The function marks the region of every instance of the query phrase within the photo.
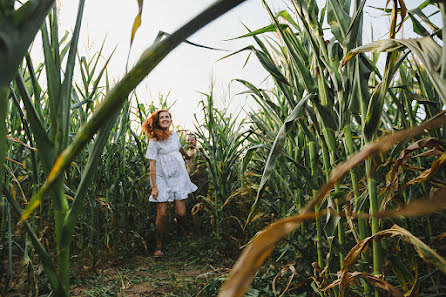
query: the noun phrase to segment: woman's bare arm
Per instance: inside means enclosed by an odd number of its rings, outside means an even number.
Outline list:
[[[152,190],[151,193],[154,199],[156,200],[158,196],[158,190],[156,180],[156,160],[150,160],[150,178],[152,186]]]

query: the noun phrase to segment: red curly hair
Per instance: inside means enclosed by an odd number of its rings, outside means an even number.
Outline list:
[[[168,129],[164,129],[160,127],[159,120],[159,114],[162,112],[166,112],[169,114],[170,118],[172,118],[171,114],[168,110],[162,109],[161,109],[152,114],[151,116],[144,121],[141,127],[143,132],[146,133],[149,138],[153,138],[158,141],[162,140],[166,140],[170,137],[171,133]]]

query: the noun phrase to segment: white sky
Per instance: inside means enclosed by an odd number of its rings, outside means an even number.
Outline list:
[[[167,56],[136,89],[138,98],[148,104],[152,101],[157,102],[160,95],[166,96],[169,92],[169,104],[175,103],[172,110],[175,124],[187,129],[193,129],[193,113],[200,114],[198,102],[204,98],[199,92],[208,92],[213,81],[215,98],[221,108],[230,101],[232,110],[243,108],[250,109],[253,103],[244,96],[233,96],[245,89],[237,83],[230,84],[231,80],[237,78],[245,79],[257,86],[267,87],[272,83],[263,80],[268,76],[266,72],[257,61],[255,57],[251,57],[247,65],[243,68],[248,51],[218,62],[216,61],[227,54],[182,44]],[[116,81],[123,76],[130,42],[131,29],[138,10],[137,0],[94,0],[86,1],[79,45],[80,54],[90,57],[98,51],[105,39],[104,55],[108,56],[116,45],[117,48],[108,68],[112,81]],[[134,64],[140,56],[152,43],[159,31],[171,33],[216,0],[196,0],[192,1],[172,0],[145,0],[141,26],[136,34],[130,57],[130,65]],[[232,41],[223,41],[248,33],[243,24],[252,30],[258,29],[271,23],[268,15],[260,0],[248,0],[190,37],[190,41],[212,47],[235,51],[254,42],[250,38]],[[364,34],[366,41],[373,27],[375,39],[385,38],[388,27],[389,18],[381,16],[381,12],[367,8]],[[58,0],[60,35],[66,30],[71,32],[75,23],[78,1],[70,0],[63,1]],[[276,12],[285,8],[288,1],[276,0],[267,0],[268,5]],[[382,7],[386,4],[386,0],[369,0],[366,5]],[[418,1],[405,1],[412,9]],[[373,25],[370,27],[370,17]],[[75,71],[79,69],[77,64]]]
[[[218,52],[182,44],[165,58],[136,89],[138,98],[149,104],[153,99],[156,103],[160,95],[166,96],[170,91],[168,103],[175,103],[172,110],[175,124],[187,129],[193,129],[193,112],[200,114],[197,103],[204,98],[199,92],[208,93],[211,83],[214,82],[214,93],[221,104],[229,97],[229,84],[233,78],[242,78],[259,85],[268,76],[255,58],[251,58],[247,65],[243,68],[248,52],[217,62],[219,58],[252,43],[252,40],[223,41],[248,33],[241,23],[252,29],[257,29],[270,24],[266,10],[262,6],[260,0],[248,0],[190,37],[189,41],[212,47],[231,50],[228,52]],[[108,68],[115,81],[123,76],[129,47],[131,29],[138,10],[137,0],[130,1],[112,0],[94,0],[85,2],[83,22],[79,47],[81,54],[92,55],[98,50],[106,37],[105,55],[109,54],[116,45],[117,48]],[[130,65],[134,64],[146,48],[151,45],[159,31],[171,33],[211,4],[215,0],[201,0],[187,1],[173,0],[151,1],[145,0],[143,10],[142,23],[135,37],[130,57]],[[74,28],[78,1],[58,1],[60,16],[60,33]],[[268,4],[275,11],[284,6],[280,0],[269,0]],[[235,82],[231,87],[231,97],[244,89]],[[232,101],[239,107],[245,104],[244,96],[237,96]]]

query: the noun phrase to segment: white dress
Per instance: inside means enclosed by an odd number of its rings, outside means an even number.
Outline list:
[[[149,201],[154,202],[171,202],[175,200],[182,200],[187,198],[189,194],[197,190],[197,186],[191,182],[182,156],[179,151],[180,147],[179,137],[174,131],[171,136],[166,140],[162,141],[158,141],[154,139],[150,139],[145,158],[156,161],[156,182],[159,193],[156,201],[151,194]]]

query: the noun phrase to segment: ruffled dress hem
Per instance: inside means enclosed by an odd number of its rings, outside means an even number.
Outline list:
[[[159,193],[157,200],[154,199],[152,195],[150,195],[149,200],[151,202],[172,202],[176,200],[183,200],[187,199],[189,194],[197,190],[198,188],[196,185],[191,182],[188,186],[187,189],[168,189]]]

